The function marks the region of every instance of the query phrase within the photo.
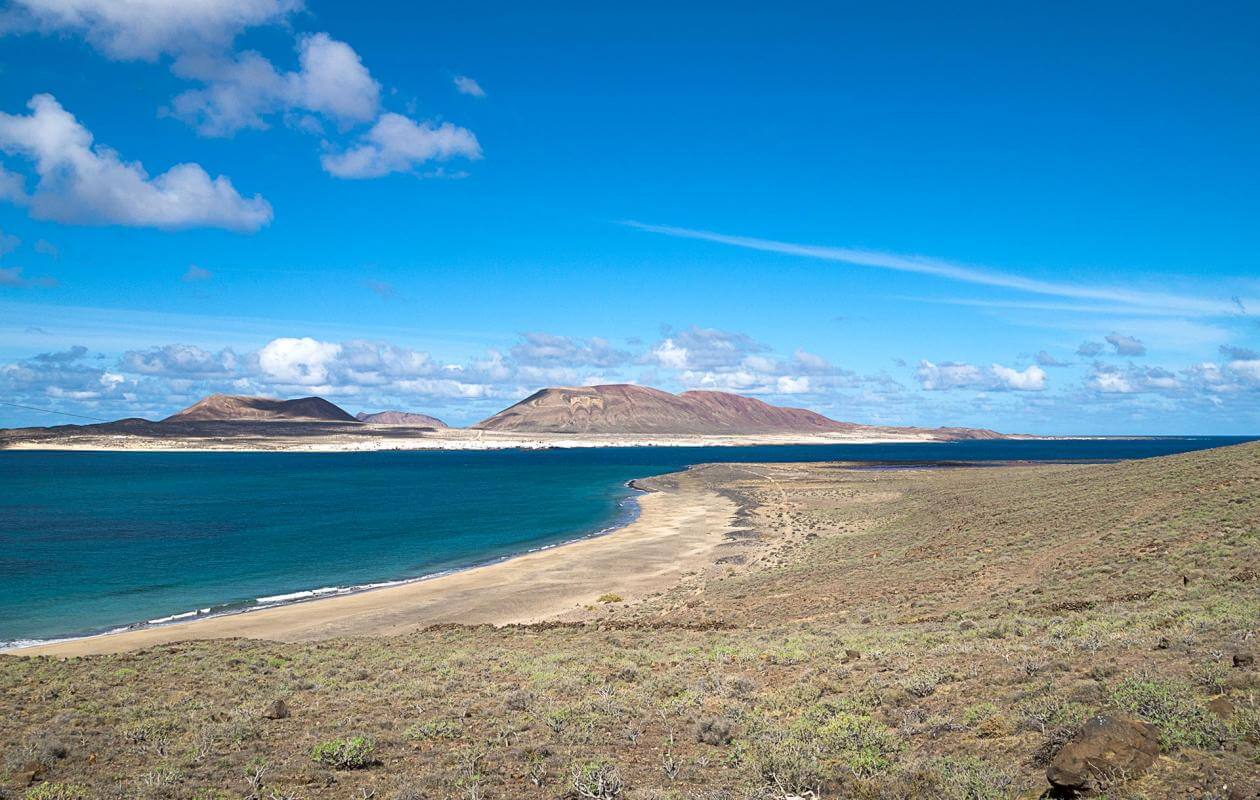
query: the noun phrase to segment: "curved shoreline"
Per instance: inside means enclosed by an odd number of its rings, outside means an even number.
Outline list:
[[[69,639],[9,650],[5,655],[70,657],[121,652],[193,639],[242,637],[286,641],[304,641],[360,635],[397,635],[442,622],[506,624],[535,622],[581,611],[604,594],[615,593],[630,601],[674,585],[685,572],[704,563],[733,523],[736,503],[706,487],[679,479],[699,468],[633,481],[638,515],[625,525],[485,564],[390,586],[193,619],[174,620],[166,624]],[[652,483],[661,478],[669,478],[667,491]]]
[[[108,637],[266,611],[435,580],[575,543],[609,535],[634,523],[640,516],[639,497],[651,491],[635,485],[635,478],[622,485],[634,492],[619,500],[613,522],[597,530],[518,551],[416,576],[382,580],[348,586],[329,586],[262,596],[249,600],[220,602],[201,608],[95,631],[71,634],[44,639],[18,639],[0,643],[0,654],[26,655],[30,651]]]

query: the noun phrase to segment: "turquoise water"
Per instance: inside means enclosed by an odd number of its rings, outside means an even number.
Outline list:
[[[1218,437],[1133,440],[1022,441],[732,448],[618,448],[529,451],[341,453],[100,453],[0,452],[0,643],[76,635],[202,610],[216,612],[301,599],[313,591],[330,592],[461,568],[587,535],[624,522],[634,511],[626,481],[712,461],[803,461],[1036,460],[1132,458],[1166,454],[1243,441]]]

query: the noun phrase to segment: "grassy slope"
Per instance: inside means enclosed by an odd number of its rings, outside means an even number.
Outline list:
[[[593,610],[600,624],[430,630],[410,637],[289,645],[243,642],[200,643],[70,662],[0,658],[0,741],[8,742],[0,783],[19,781],[28,762],[43,763],[43,788],[9,790],[9,796],[82,797],[241,798],[555,797],[619,776],[623,797],[735,798],[780,796],[812,787],[827,797],[1002,798],[1044,790],[1044,760],[1090,713],[1124,706],[1160,725],[1167,751],[1150,774],[1110,791],[1109,797],[1232,796],[1259,772],[1260,684],[1253,669],[1230,667],[1232,654],[1260,650],[1260,445],[1244,446],[1121,465],[879,472],[796,465],[721,466],[676,479],[713,481],[746,503],[746,532],[766,542],[753,565],[716,568],[643,605]],[[356,736],[374,740],[366,769],[342,769],[313,761],[316,744]],[[293,715],[273,721],[261,713],[277,697],[286,699]],[[262,791],[251,795],[251,777],[261,772]]]

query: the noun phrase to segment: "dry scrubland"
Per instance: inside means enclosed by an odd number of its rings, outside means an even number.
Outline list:
[[[1244,656],[1260,649],[1260,444],[1127,464],[897,471],[854,470],[832,465],[747,465],[697,470],[672,480],[708,482],[743,505],[731,557],[662,595],[630,606],[608,596],[581,621],[499,629],[444,627],[402,637],[282,645],[248,641],[199,642],[78,660],[0,658],[0,740],[7,744],[0,776],[7,798],[266,798],[410,800],[414,798],[759,798],[815,792],[825,798],[996,798],[1037,796],[1046,789],[1045,762],[1085,719],[1100,711],[1123,709],[1157,725],[1163,752],[1147,773],[1103,787],[1107,798],[1255,798],[1260,792],[1260,678]]]

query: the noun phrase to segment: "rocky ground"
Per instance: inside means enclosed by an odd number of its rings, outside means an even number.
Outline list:
[[[743,507],[729,552],[664,594],[630,605],[608,595],[578,619],[523,627],[440,627],[397,638],[360,638],[304,644],[222,641],[169,645],[142,652],[71,660],[0,658],[0,798],[399,799],[426,798],[1007,798],[1040,796],[1052,787],[1046,776],[1107,798],[1260,798],[1260,672],[1260,445],[1113,465],[876,470],[830,465],[747,465],[683,474],[676,481],[709,480]]]

